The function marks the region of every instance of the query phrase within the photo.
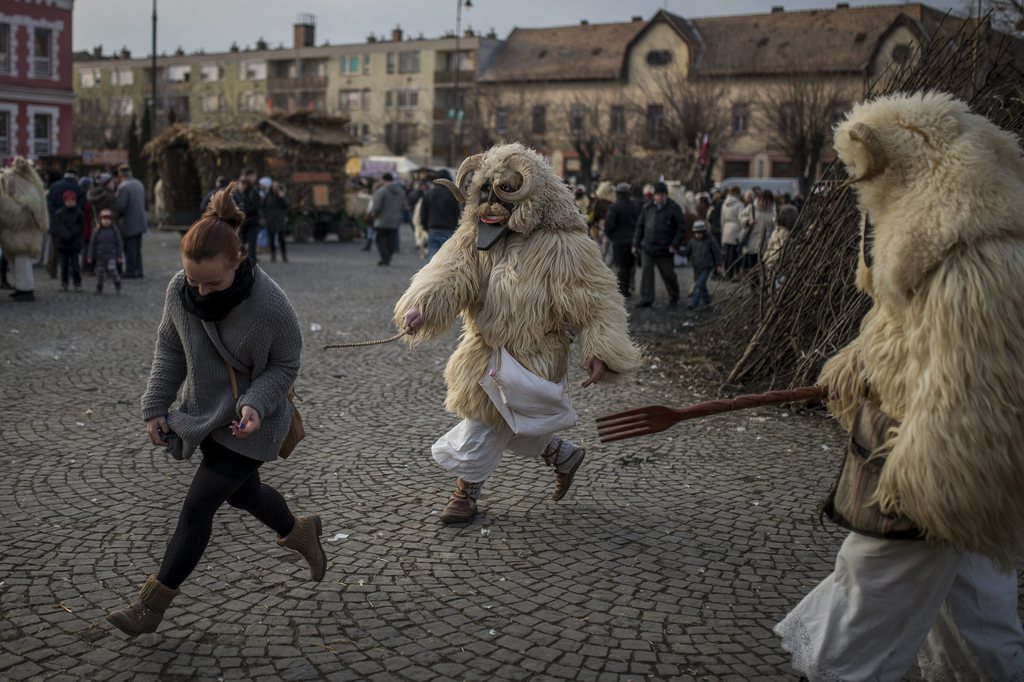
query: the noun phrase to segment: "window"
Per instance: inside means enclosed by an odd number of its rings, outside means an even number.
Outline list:
[[[34,76],[39,76],[48,77],[53,75],[53,44],[52,46],[53,32],[51,29],[37,27],[33,29],[33,50],[31,71]]]
[[[0,23],[0,73],[11,73],[13,60],[12,49],[12,25],[8,23]]]
[[[111,99],[111,106],[110,110],[112,115],[131,116],[134,112],[134,101],[132,97],[115,97]]]
[[[542,135],[546,133],[546,109],[544,105],[536,105],[532,108],[531,117],[531,129],[533,134]]]
[[[732,131],[735,133],[742,133],[747,131],[749,122],[749,110],[747,104],[734,104],[732,110]]]
[[[238,110],[244,112],[259,112],[264,110],[266,105],[266,97],[264,93],[258,92],[247,92],[239,94],[238,103]]]
[[[397,108],[401,110],[415,110],[418,106],[418,91],[415,89],[402,89],[396,91],[396,100]]]
[[[219,94],[208,94],[200,97],[200,111],[203,113],[214,113],[218,112],[223,108],[224,100],[223,96]]]
[[[904,63],[909,60],[911,53],[911,46],[906,43],[902,43],[895,46],[894,47],[891,52],[892,60],[897,63]]]
[[[613,134],[624,134],[626,129],[625,120],[625,107],[621,105],[615,105],[610,108],[610,132]]]
[[[648,146],[656,146],[660,144],[663,130],[664,116],[664,109],[662,105],[648,105],[646,113],[646,141]]]
[[[406,151],[415,144],[417,137],[417,127],[415,123],[388,123],[385,127],[385,145],[393,151]]]
[[[200,80],[204,82],[213,82],[222,80],[224,76],[224,67],[217,64],[202,64],[200,67]]]
[[[353,56],[342,56],[340,60],[340,69],[343,74],[347,72],[350,74],[356,74],[360,72],[360,56],[357,55]]]
[[[795,107],[791,104],[784,104],[780,107],[779,118],[779,132],[783,134],[791,134],[795,132],[796,128],[796,112]]]
[[[12,155],[11,134],[11,112],[8,110],[0,110],[0,160],[4,159]]]
[[[398,73],[419,73],[420,69],[420,55],[419,51],[399,52],[399,56]]]
[[[100,69],[87,68],[79,70],[79,83],[82,88],[92,88],[102,84],[102,79]]]
[[[363,75],[368,75],[370,66],[371,58],[370,54],[365,54],[363,60]]]
[[[341,90],[338,94],[338,108],[342,111],[354,111],[360,108],[361,104],[361,91],[357,90]]]
[[[390,75],[395,73],[396,67],[396,61],[394,52],[388,52],[387,55],[386,73]]]
[[[745,177],[749,176],[750,170],[750,162],[747,160],[725,160],[724,165],[724,173],[725,177]]]
[[[646,57],[646,61],[649,66],[659,67],[669,65],[672,61],[672,52],[665,50],[652,50],[647,53]]]
[[[509,121],[509,113],[507,109],[503,107],[496,109],[495,116],[495,130],[497,134],[504,135],[508,133]]]
[[[315,91],[303,91],[298,94],[297,103],[298,108],[305,110],[323,111],[326,107],[326,94],[322,91],[317,90]]]
[[[463,71],[468,68],[469,56],[466,52],[447,52],[444,57],[444,71],[448,73],[452,73],[456,71]]]
[[[386,91],[385,104],[385,109],[391,109],[394,105],[394,91],[390,90]]]
[[[577,104],[573,104],[570,108],[570,119],[569,123],[570,130],[570,134],[574,135],[578,135],[582,134],[584,126],[584,109],[583,105]]]
[[[239,80],[266,80],[267,76],[267,62],[262,60],[252,60],[250,61],[242,61],[239,65]]]
[[[327,65],[327,60],[305,60],[301,62],[300,69],[300,76],[312,76],[314,77],[326,75]]]
[[[53,154],[53,115],[49,114],[35,113],[32,118],[32,130],[33,134],[32,145],[33,156],[38,157]]]
[[[111,84],[118,86],[132,86],[134,83],[134,71],[130,68],[117,68],[111,70]]]
[[[167,81],[173,83],[188,82],[190,77],[191,69],[191,65],[173,65],[167,67],[166,76]]]

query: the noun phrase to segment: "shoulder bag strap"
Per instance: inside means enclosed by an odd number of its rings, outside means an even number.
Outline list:
[[[240,362],[235,359],[227,350],[224,346],[214,323],[203,319],[201,322],[204,329],[213,344],[229,369],[229,371],[233,368],[247,378],[251,380],[251,372]],[[235,384],[234,376],[232,371],[232,383]]]

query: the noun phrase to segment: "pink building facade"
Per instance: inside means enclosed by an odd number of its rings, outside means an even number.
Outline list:
[[[55,155],[72,154],[73,107],[74,99],[72,80],[72,15],[74,0],[0,0],[0,161],[21,155],[33,159]]]

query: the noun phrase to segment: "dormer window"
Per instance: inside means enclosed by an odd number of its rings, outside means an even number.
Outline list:
[[[646,54],[646,61],[649,66],[660,67],[669,65],[672,61],[672,52],[665,50],[652,50]]]
[[[892,50],[892,59],[894,62],[902,64],[908,61],[910,57],[911,49],[910,44],[902,43],[895,46]]]

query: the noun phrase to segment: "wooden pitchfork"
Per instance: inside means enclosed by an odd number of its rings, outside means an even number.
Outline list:
[[[807,400],[827,398],[827,388],[818,386],[809,386],[795,389],[772,391],[764,393],[740,395],[734,398],[708,401],[681,408],[674,408],[658,405],[650,405],[603,416],[596,419],[600,441],[608,442],[656,433],[664,430],[681,421],[735,410]]]

